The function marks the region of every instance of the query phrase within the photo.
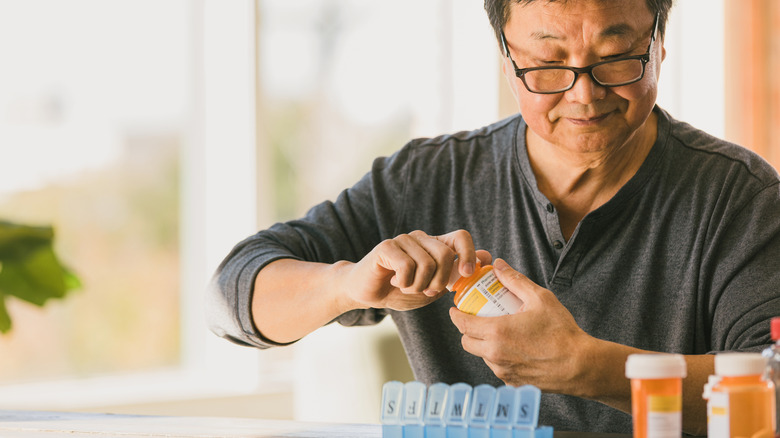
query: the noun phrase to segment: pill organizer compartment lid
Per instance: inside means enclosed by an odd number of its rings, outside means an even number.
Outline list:
[[[424,417],[424,422],[426,426],[440,426],[444,425],[444,419],[448,393],[449,393],[449,385],[442,383],[436,383],[428,387]]]
[[[469,427],[487,427],[491,416],[496,392],[496,388],[491,385],[486,384],[482,384],[474,387],[472,396],[471,407],[469,410],[468,423]]]
[[[454,426],[465,427],[471,401],[472,391],[472,385],[460,382],[451,385],[448,392],[444,420],[447,426]]]
[[[401,412],[403,400],[404,384],[399,381],[388,381],[383,385],[381,410],[381,423],[387,425],[401,425]]]
[[[537,427],[540,409],[541,391],[538,387],[531,385],[523,385],[517,389],[515,394],[516,398],[515,405],[516,413],[514,423],[514,428],[528,428],[532,429]]]
[[[401,420],[404,425],[418,424],[423,425],[423,417],[425,405],[426,389],[426,385],[418,381],[412,381],[404,384],[403,409],[401,415]]]
[[[496,428],[511,429],[517,414],[516,404],[517,400],[516,395],[516,388],[509,385],[498,387],[496,392],[490,418],[491,427]]]

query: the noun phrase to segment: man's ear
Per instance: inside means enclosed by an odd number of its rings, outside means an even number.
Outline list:
[[[663,38],[662,40],[661,38],[661,54],[662,62],[665,60],[666,56],[666,51]]]

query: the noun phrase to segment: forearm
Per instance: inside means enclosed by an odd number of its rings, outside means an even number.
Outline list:
[[[256,327],[267,339],[280,343],[292,342],[333,320],[338,316],[353,309],[366,308],[409,310],[426,306],[448,292],[446,286],[452,275],[456,259],[462,275],[471,275],[477,256],[470,234],[462,229],[439,236],[430,236],[419,230],[383,241],[357,263],[342,261],[331,264],[315,263],[284,259],[273,262],[263,268],[255,280],[255,289],[252,299],[253,319]],[[480,254],[484,261],[490,261],[490,255],[485,251]]]
[[[286,343],[295,341],[323,326],[345,312],[356,308],[342,293],[339,280],[339,273],[348,262],[332,264],[304,262],[291,259],[282,259],[273,262],[266,266],[259,272],[255,281],[252,303],[253,320],[257,329],[265,338],[278,343]]]
[[[625,363],[630,354],[650,352],[606,341],[594,340],[593,346],[587,348],[581,356],[585,362],[584,384],[579,387],[580,396],[595,400],[625,412],[631,413],[631,396],[630,381],[625,377]],[[706,401],[702,399],[702,392],[709,375],[714,373],[714,363],[712,355],[686,355],[687,377],[683,379],[683,432],[695,435],[706,435]]]
[[[714,355],[689,355],[685,357],[687,365],[687,376],[683,381],[683,430],[687,433],[694,435],[706,435],[707,431],[707,414],[706,401],[702,397],[704,386],[710,375],[714,374]]]

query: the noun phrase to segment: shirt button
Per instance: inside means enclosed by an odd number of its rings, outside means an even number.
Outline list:
[[[554,248],[559,250],[563,248],[563,246],[564,246],[562,242],[558,240],[556,240],[553,242],[553,246]]]
[[[549,213],[553,213],[555,209],[552,203],[548,203],[546,207],[546,208]]]

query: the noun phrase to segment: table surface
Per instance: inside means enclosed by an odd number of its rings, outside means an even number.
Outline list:
[[[382,437],[381,426],[377,424],[316,423],[278,420],[267,420],[240,418],[208,417],[186,417],[56,412],[0,410],[0,438],[50,438],[54,436],[81,437],[218,437],[222,438],[239,437],[261,438],[265,437],[334,438],[361,438]],[[630,435],[563,432],[555,431],[555,438],[563,438],[630,437]]]

